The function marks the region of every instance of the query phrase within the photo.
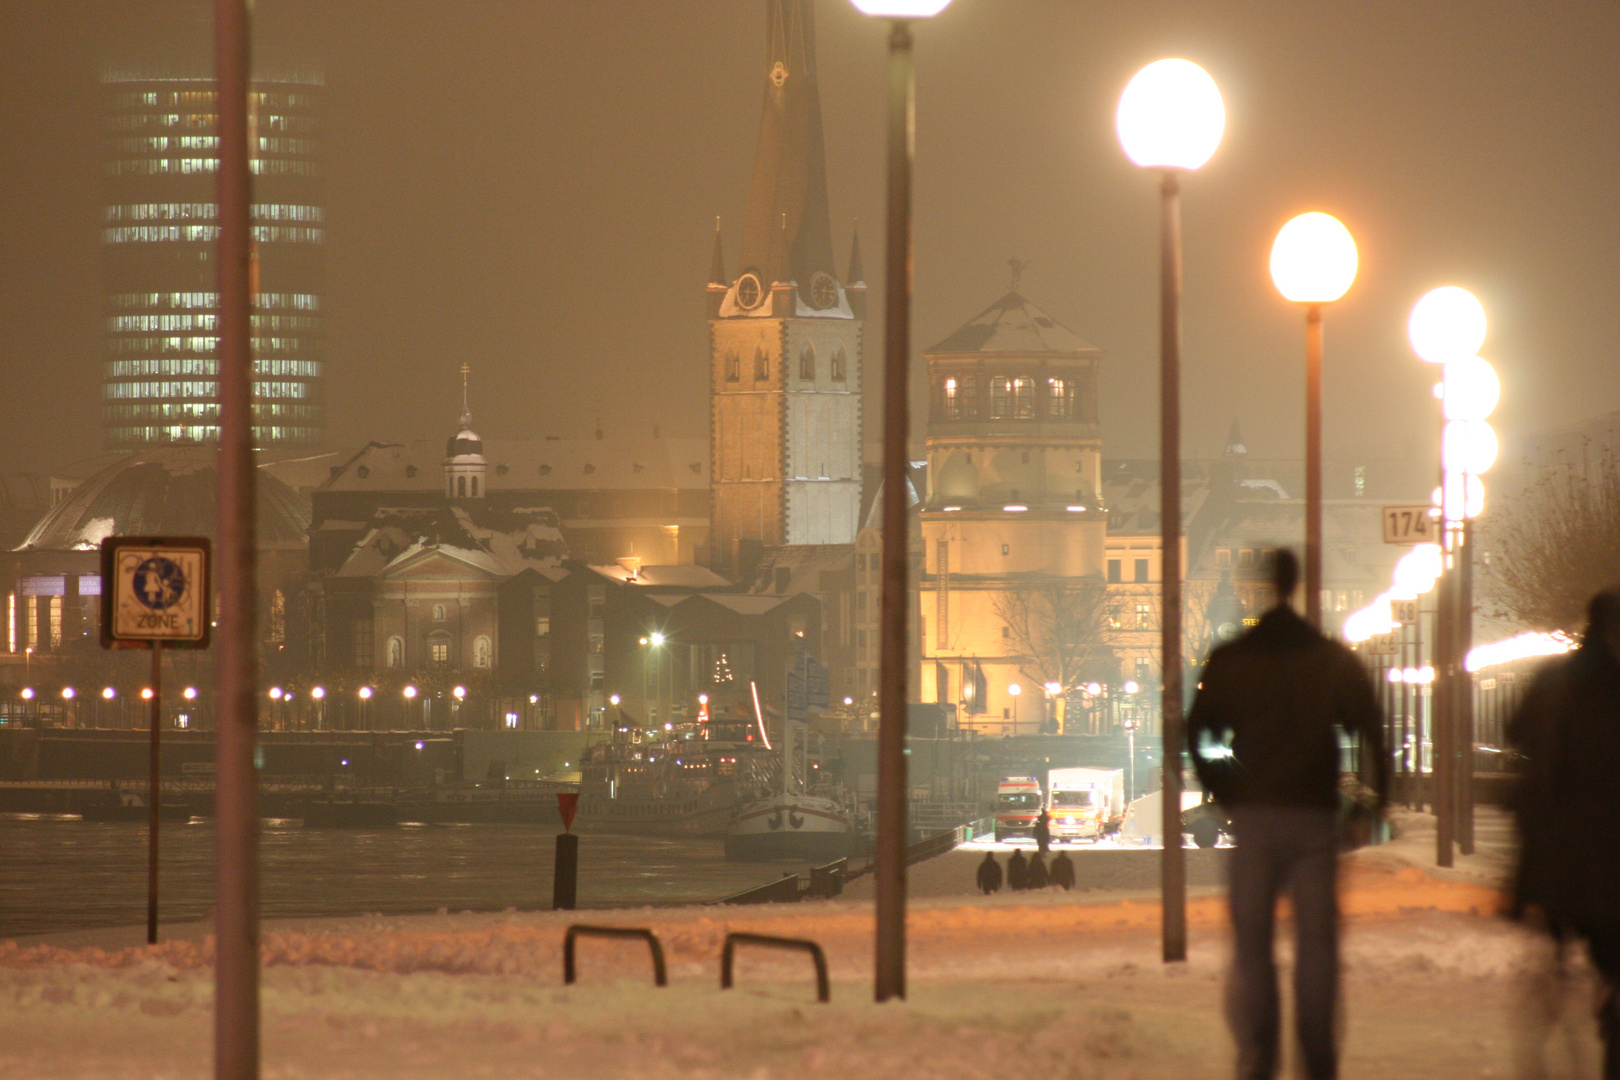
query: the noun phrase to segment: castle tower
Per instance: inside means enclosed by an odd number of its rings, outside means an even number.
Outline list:
[[[1107,516],[1101,500],[1101,440],[1098,410],[1099,350],[1056,322],[1017,292],[1013,290],[925,353],[932,401],[925,439],[931,487],[919,518],[926,559],[922,585],[923,699],[960,705],[960,724],[990,733],[1034,733],[1046,720],[1040,682],[1057,676],[1027,654],[1008,622],[1021,607],[1033,624],[1054,619],[1057,613],[1034,609],[1067,586],[1104,581]],[[1049,630],[1024,626],[1036,636],[1051,636]],[[1031,691],[1020,712],[1019,691]]]
[[[728,279],[718,230],[708,286],[711,348],[712,537],[715,564],[734,568],[735,553],[747,545],[851,543],[856,533],[860,494],[862,331],[865,303],[857,243],[844,281],[836,275],[829,215],[811,0],[767,0],[767,49],[764,67],[764,108],[737,275]]]

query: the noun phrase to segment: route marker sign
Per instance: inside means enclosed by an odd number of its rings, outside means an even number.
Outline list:
[[[1367,651],[1369,655],[1395,655],[1398,651],[1398,638],[1396,633],[1389,633],[1373,635],[1367,639]]]
[[[1409,600],[1394,600],[1390,602],[1393,621],[1406,625],[1415,624],[1418,620],[1419,607],[1416,599]]]
[[[172,647],[207,648],[211,637],[210,584],[210,543],[207,538],[109,537],[101,543],[101,637],[104,647],[137,647],[158,644]]]
[[[1404,506],[1387,506],[1382,508],[1383,538],[1385,543],[1399,544],[1438,543],[1439,527],[1438,517],[1431,516],[1432,507],[1425,505],[1408,505]]]

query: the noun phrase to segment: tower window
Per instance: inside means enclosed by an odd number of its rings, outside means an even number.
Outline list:
[[[808,346],[800,353],[799,364],[799,376],[801,380],[813,381],[816,377],[816,359],[813,347]]]
[[[1150,581],[1149,572],[1149,559],[1134,559],[1134,580],[1139,583],[1144,583]]]
[[[464,476],[457,476],[457,497],[466,497],[467,493],[467,478]]]
[[[1049,378],[1047,382],[1047,416],[1053,419],[1071,420],[1075,417],[1075,387],[1073,381],[1059,378]]]
[[[740,380],[740,357],[734,352],[728,354],[725,359],[725,380],[729,382],[735,382]]]
[[[954,377],[948,377],[943,380],[941,388],[941,410],[942,418],[948,420],[958,419],[960,414],[960,404],[958,379]]]
[[[1034,379],[1027,377],[1018,377],[1012,380],[1013,386],[1013,402],[1014,418],[1019,419],[1034,419],[1035,412]]]
[[[1011,396],[1010,391],[1010,380],[1004,376],[996,376],[991,380],[990,389],[990,420],[1005,419],[1010,415]]]
[[[836,348],[830,360],[830,376],[833,381],[841,382],[846,381],[846,358],[843,348]]]
[[[762,348],[757,348],[755,355],[754,376],[755,381],[766,381],[769,377],[769,362],[766,354]]]

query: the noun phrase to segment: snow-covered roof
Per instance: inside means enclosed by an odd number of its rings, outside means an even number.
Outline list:
[[[1021,355],[1099,353],[1096,348],[1056,321],[1017,292],[1010,292],[926,352],[930,354],[999,353]]]
[[[694,565],[639,566],[634,571],[621,564],[591,565],[592,571],[617,582],[628,584],[696,589],[728,588],[733,583],[706,567]]]
[[[708,489],[709,483],[709,445],[706,439],[674,438],[615,439],[491,439],[481,441],[482,457],[488,464],[487,491],[540,491],[573,490]],[[427,440],[414,440],[402,443],[371,443],[353,456],[322,487],[334,491],[400,491],[439,490],[444,485],[444,443]]]
[[[401,573],[431,553],[445,556],[497,577],[510,577],[529,568],[559,578],[566,549],[555,514],[547,508],[505,510],[485,504],[427,508],[382,508],[375,514],[366,533],[337,572],[338,577],[371,577]]]
[[[747,591],[751,594],[771,594],[786,596],[802,592],[821,594],[821,573],[849,570],[853,564],[854,544],[822,544],[775,546],[765,549],[756,567],[753,580],[748,584]]]

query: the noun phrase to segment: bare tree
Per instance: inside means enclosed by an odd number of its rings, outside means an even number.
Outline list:
[[[994,598],[994,611],[1008,630],[1008,643],[1020,661],[1021,669],[1039,684],[1059,684],[1065,692],[1090,679],[1108,679],[1119,664],[1109,640],[1113,606],[1105,584],[1040,575],[1017,582]]]
[[[1489,517],[1485,536],[1492,549],[1485,583],[1491,616],[1535,629],[1574,632],[1581,627],[1590,595],[1620,580],[1620,460],[1613,449],[1606,447],[1584,451],[1580,461],[1542,468],[1524,492]]]

